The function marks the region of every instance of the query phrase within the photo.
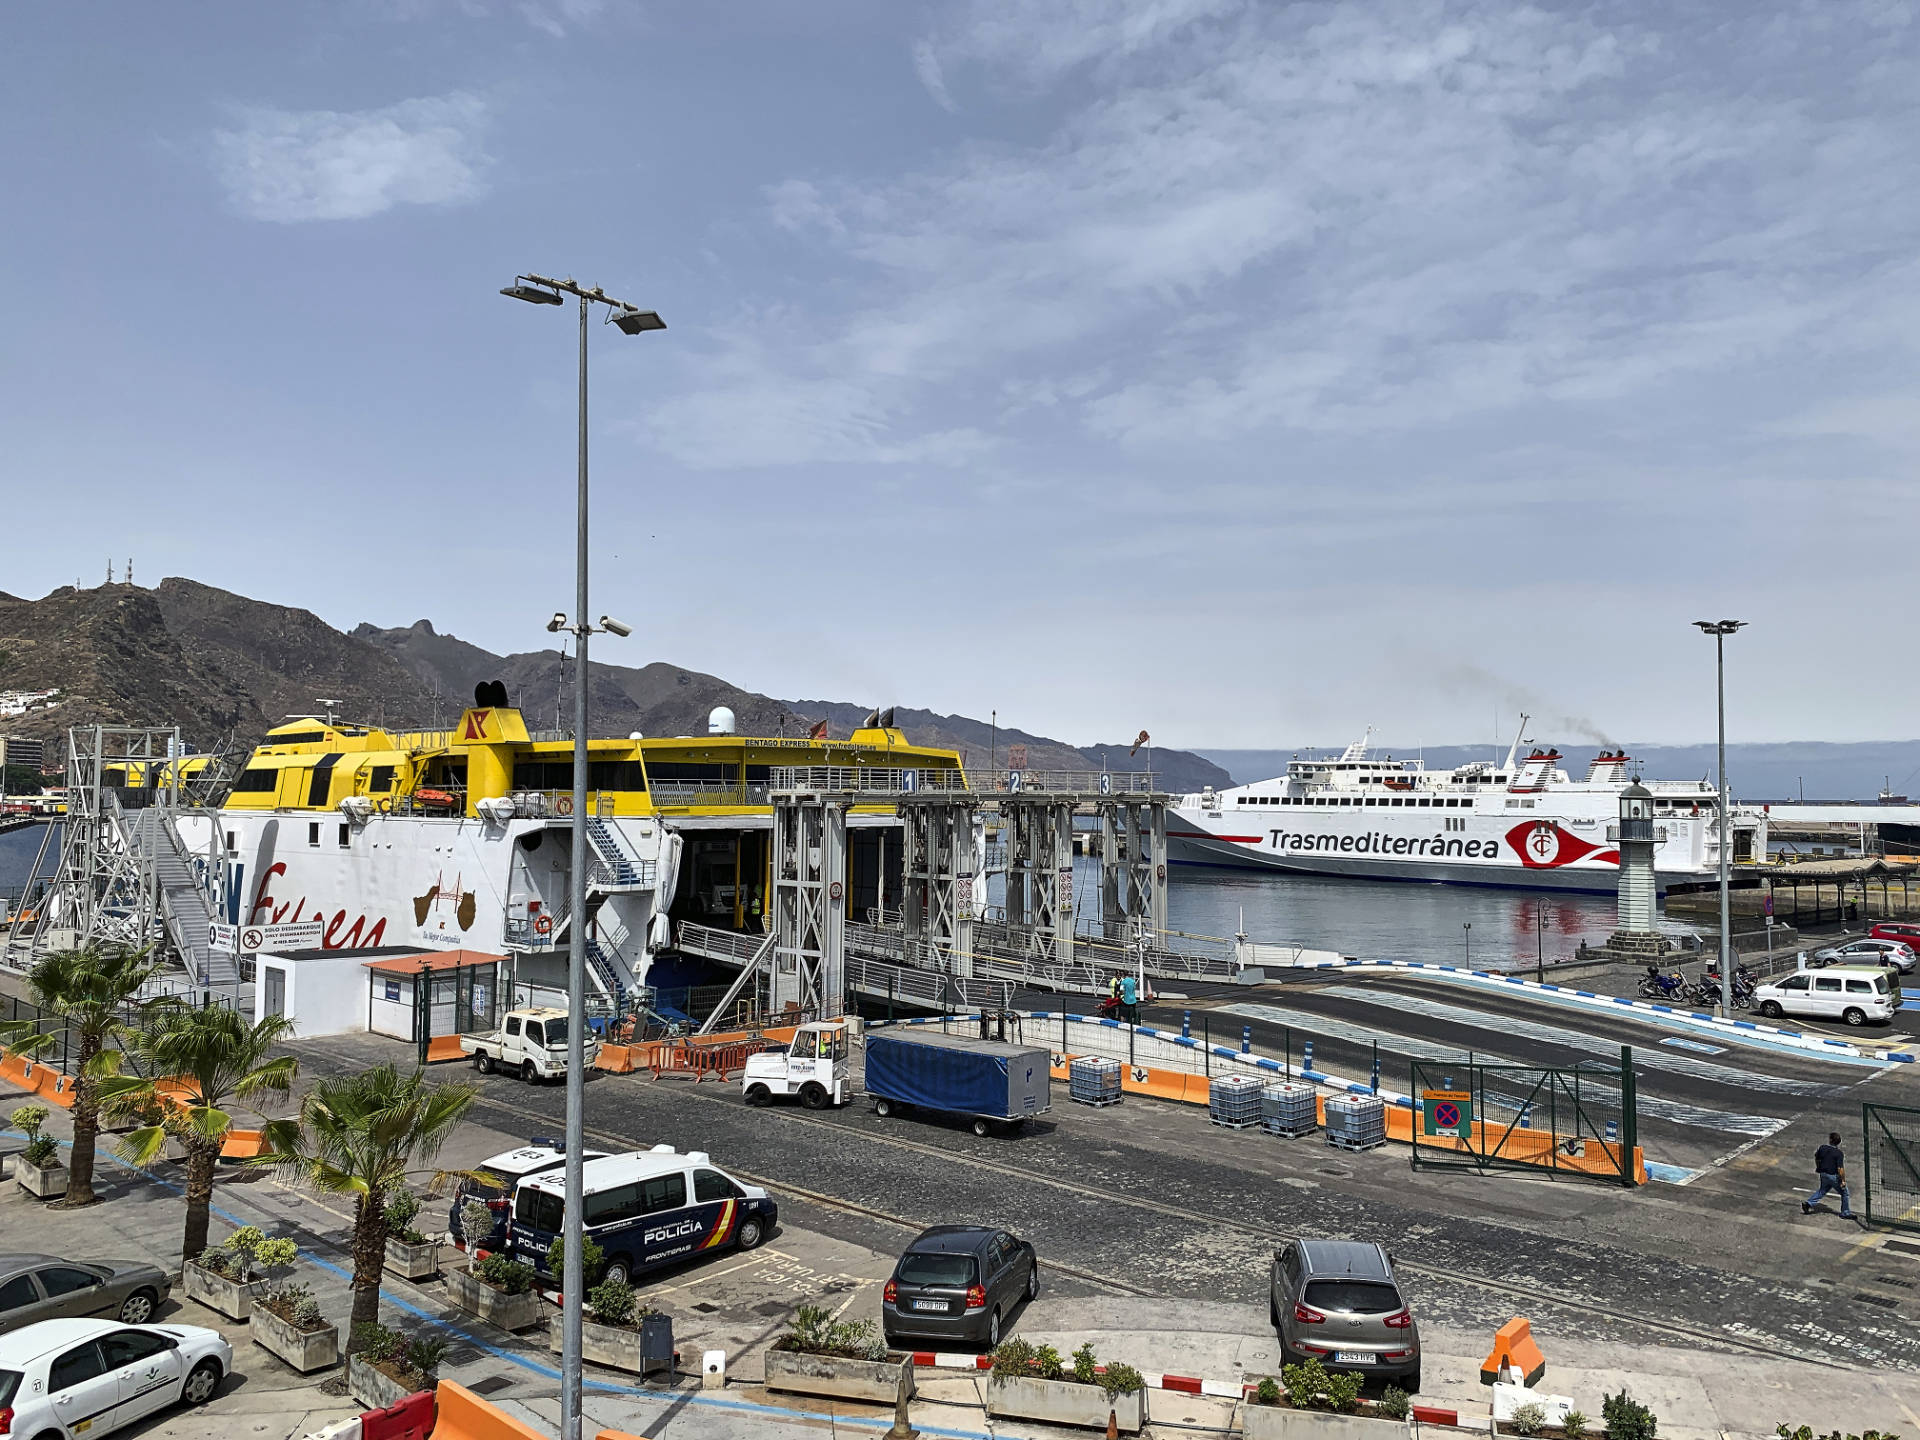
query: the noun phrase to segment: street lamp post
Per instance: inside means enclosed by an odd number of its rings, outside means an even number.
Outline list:
[[[1536,976],[1538,983],[1544,984],[1544,903],[1537,906],[1537,943]]]
[[[576,541],[576,608],[572,623],[559,612],[548,623],[549,632],[569,631],[576,637],[572,796],[569,954],[563,1238],[561,1440],[580,1440],[582,1428],[582,1334],[584,1286],[582,1268],[586,949],[585,883],[587,864],[586,800],[588,785],[588,656],[590,636],[596,629],[625,636],[631,628],[602,615],[599,628],[589,624],[588,331],[589,307],[596,302],[609,306],[608,322],[628,335],[666,328],[659,316],[572,281],[525,273],[499,292],[511,298],[542,305],[563,305],[562,293],[579,297]]]
[[[1718,804],[1720,925],[1719,966],[1721,974],[1721,1007],[1723,1017],[1732,1014],[1730,910],[1730,865],[1731,843],[1726,763],[1724,667],[1724,639],[1744,626],[1746,622],[1734,620],[1693,622],[1702,632],[1716,639],[1717,710],[1718,714]]]
[[[1463,944],[1465,951],[1465,961],[1467,969],[1471,969],[1470,932],[1471,928],[1471,922],[1463,922]]]

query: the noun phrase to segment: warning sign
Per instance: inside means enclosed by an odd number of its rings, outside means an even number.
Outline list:
[[[1428,1136],[1446,1135],[1470,1139],[1472,1134],[1472,1091],[1448,1091],[1426,1090],[1422,1095],[1423,1133]]]

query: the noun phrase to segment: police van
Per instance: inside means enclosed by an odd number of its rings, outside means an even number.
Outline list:
[[[707,1152],[679,1153],[664,1144],[649,1150],[588,1159],[583,1166],[583,1233],[605,1253],[603,1278],[627,1281],[644,1272],[731,1244],[744,1251],[757,1247],[776,1223],[777,1207],[763,1188],[740,1183],[713,1165]],[[554,1170],[527,1177],[515,1189],[510,1252],[546,1275],[548,1250],[563,1231],[565,1172]]]

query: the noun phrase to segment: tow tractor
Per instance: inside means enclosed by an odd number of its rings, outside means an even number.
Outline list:
[[[798,1027],[788,1048],[763,1051],[748,1057],[742,1083],[746,1103],[757,1107],[771,1104],[776,1097],[797,1095],[807,1108],[817,1109],[848,1104],[851,1095],[848,1065],[848,1027],[845,1021],[807,1023]]]

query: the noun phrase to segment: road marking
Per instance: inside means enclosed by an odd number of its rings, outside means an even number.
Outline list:
[[[1383,1049],[1426,1063],[1468,1065],[1466,1050],[1312,1014],[1252,1002],[1219,1007],[1225,1012],[1314,1032],[1364,1046],[1378,1041]],[[1639,1114],[1683,1126],[1764,1139],[1789,1124],[1789,1120],[1769,1116],[1717,1110],[1641,1093],[1638,1097]],[[1536,1115],[1544,1115],[1551,1101],[1544,1093],[1536,1097],[1509,1090],[1494,1089],[1485,1093],[1515,1109],[1532,1099]],[[1583,1097],[1618,1108],[1623,1099],[1619,1089],[1584,1077],[1580,1083]],[[1475,1062],[1541,1069],[1488,1051],[1474,1050]]]
[[[1621,1043],[1585,1032],[1499,1013],[1494,1014],[1391,990],[1351,985],[1336,985],[1319,992],[1425,1016],[1480,1030],[1497,1030],[1617,1060]],[[1805,1081],[1762,1074],[1728,1065],[1669,1054],[1655,1047],[1635,1046],[1635,1057],[1645,1066],[1737,1088],[1764,1090],[1777,1094],[1829,1098],[1844,1095],[1849,1087],[1825,1082]]]
[[[1678,1036],[1667,1036],[1658,1043],[1668,1046],[1706,1054],[1725,1054],[1726,1047],[1712,1045]]]

